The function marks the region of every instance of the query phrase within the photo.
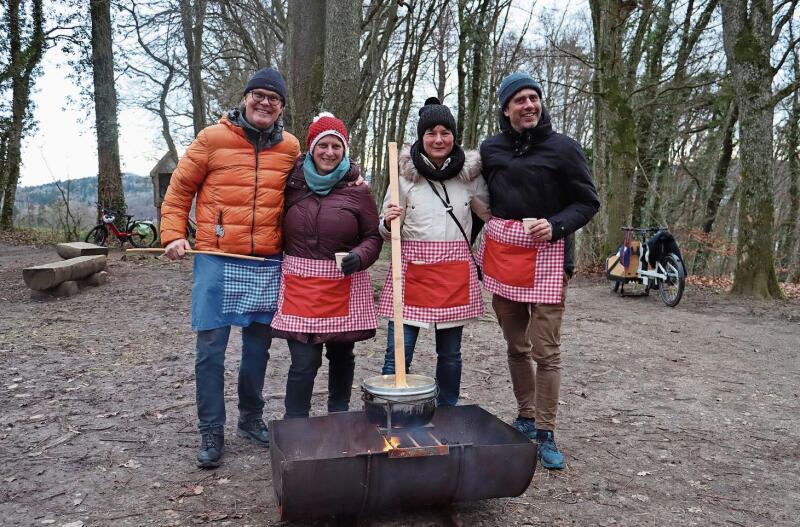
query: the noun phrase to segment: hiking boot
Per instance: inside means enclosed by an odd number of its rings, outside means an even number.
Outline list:
[[[256,419],[239,423],[237,429],[237,435],[263,447],[269,447],[270,442],[268,429],[262,418],[258,418]]]
[[[207,432],[202,434],[201,448],[197,455],[197,466],[201,468],[216,468],[220,466],[222,457],[224,452],[224,434]]]
[[[530,419],[521,417],[517,417],[513,422],[511,426],[516,430],[526,435],[528,439],[532,441],[536,440],[536,435],[537,431],[534,419]]]
[[[539,449],[539,454],[541,465],[548,469],[559,470],[564,468],[564,460],[563,456],[557,447],[554,438],[553,432],[549,431],[539,430],[537,434],[537,438]]]

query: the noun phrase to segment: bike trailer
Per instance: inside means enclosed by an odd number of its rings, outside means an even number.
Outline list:
[[[632,278],[636,278],[639,265],[641,245],[640,241],[631,241],[629,246],[625,247],[620,247],[616,254],[609,256],[606,263],[606,272],[608,280],[621,281]]]

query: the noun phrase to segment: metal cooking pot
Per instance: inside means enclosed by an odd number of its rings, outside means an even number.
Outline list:
[[[423,426],[429,423],[433,417],[435,411],[438,392],[435,379],[423,375],[409,374],[406,377],[408,387],[395,387],[395,375],[382,375],[369,378],[362,382],[362,399],[364,403],[364,409],[370,422],[386,428],[414,427]]]

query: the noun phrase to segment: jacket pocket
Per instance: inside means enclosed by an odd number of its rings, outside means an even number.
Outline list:
[[[217,249],[221,249],[220,239],[225,235],[223,223],[223,211],[219,209],[216,213],[216,216],[214,228]]]

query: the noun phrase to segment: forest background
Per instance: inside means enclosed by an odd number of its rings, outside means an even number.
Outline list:
[[[379,201],[387,188],[386,144],[413,141],[417,108],[427,96],[436,95],[457,115],[458,136],[465,148],[476,148],[484,138],[496,132],[496,88],[505,75],[521,69],[541,80],[555,129],[576,139],[586,151],[603,202],[601,213],[578,234],[579,261],[584,268],[597,268],[622,239],[621,225],[668,226],[680,241],[690,274],[733,276],[733,293],[765,298],[781,297],[778,281],[800,281],[798,226],[800,163],[800,13],[797,0],[598,0],[562,2],[503,0],[103,0],[0,0],[0,20],[4,35],[0,41],[0,232],[47,225],[60,238],[75,238],[86,226],[86,191],[82,184],[63,180],[53,183],[49,200],[31,201],[31,189],[18,189],[22,144],[36,132],[31,99],[46,52],[57,50],[69,58],[69,79],[82,89],[80,99],[66,102],[81,107],[96,132],[98,157],[95,201],[119,210],[136,209],[133,186],[124,187],[120,169],[118,112],[121,107],[146,109],[156,117],[165,155],[176,160],[200,129],[217,121],[225,110],[237,105],[247,79],[257,69],[271,65],[283,71],[289,87],[285,124],[301,138],[313,115],[324,108],[345,120],[352,135],[352,153],[365,170]],[[118,96],[120,85],[135,86]]]

